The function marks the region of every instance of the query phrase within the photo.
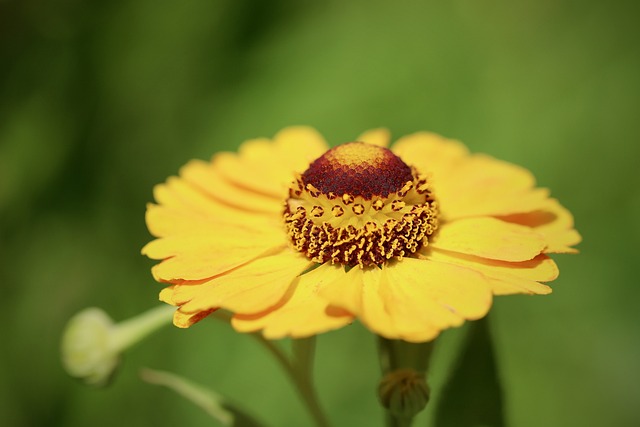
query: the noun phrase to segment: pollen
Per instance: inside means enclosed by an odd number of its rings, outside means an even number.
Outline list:
[[[360,142],[351,142],[333,148],[312,163],[304,173],[297,175],[289,190],[289,197],[285,204],[283,218],[292,247],[315,262],[364,267],[383,264],[392,259],[401,259],[412,254],[428,244],[428,238],[436,231],[438,224],[438,207],[427,178],[414,168],[410,167],[388,149]]]

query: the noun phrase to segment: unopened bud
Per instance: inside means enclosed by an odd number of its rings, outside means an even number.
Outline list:
[[[119,355],[111,350],[110,336],[114,324],[110,317],[103,311],[97,308],[89,308],[80,312],[70,319],[65,329],[62,339],[62,358],[63,366],[69,375],[81,379],[88,384],[100,386],[106,384],[119,363]]]
[[[123,351],[163,325],[170,323],[175,308],[167,306],[161,306],[126,321],[117,324],[102,310],[98,308],[88,308],[80,312],[70,319],[63,333],[61,345],[61,352],[63,366],[69,375],[80,379],[88,385],[103,386],[109,382],[119,363],[120,357]]]
[[[383,406],[388,409],[390,413],[397,417],[410,419],[423,410],[426,406],[428,402],[430,393],[423,374],[411,369],[397,369],[385,375],[381,381],[378,390],[379,398]]]

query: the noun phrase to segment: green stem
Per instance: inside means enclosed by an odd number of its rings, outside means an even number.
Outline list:
[[[312,336],[307,338],[293,340],[292,344],[293,350],[293,366],[297,374],[298,381],[300,385],[298,387],[306,403],[316,422],[319,427],[328,427],[330,424],[325,414],[320,405],[313,379],[313,374],[316,337]]]
[[[293,340],[293,361],[273,342],[267,339],[259,333],[250,334],[271,353],[284,370],[300,394],[317,427],[330,427],[328,420],[321,407],[315,389],[313,382],[313,368],[315,349],[315,336],[303,339]],[[227,323],[231,322],[231,315],[225,311],[218,310],[211,316]]]
[[[187,380],[177,375],[167,372],[152,370],[144,367],[140,372],[141,378],[148,383],[167,387],[204,410],[214,419],[223,426],[234,426],[234,414],[230,411],[224,408],[225,399],[214,391]]]
[[[252,335],[275,357],[287,374],[300,394],[317,427],[329,427],[330,425],[326,416],[320,405],[313,382],[313,364],[315,345],[315,337],[303,339],[293,340],[293,363],[282,351],[279,347],[259,334]]]
[[[396,417],[392,415],[389,413],[387,413],[386,418],[386,424],[384,424],[388,427],[411,427],[413,422],[413,418],[404,418]]]
[[[391,340],[378,336],[378,350],[381,370],[383,375],[391,371],[401,368],[411,368],[422,373],[426,373],[428,369],[430,357],[434,345],[434,341],[419,343],[410,343],[399,340]]]
[[[111,345],[114,352],[118,353],[138,342],[151,333],[165,325],[170,325],[175,308],[167,305],[161,305],[137,316],[119,323],[114,326],[111,341]]]

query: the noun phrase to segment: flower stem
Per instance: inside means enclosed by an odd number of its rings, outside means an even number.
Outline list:
[[[388,413],[387,412],[386,419],[386,424],[384,424],[388,427],[411,427],[413,422],[413,418],[404,418],[393,416],[392,414]]]
[[[383,374],[399,368],[411,368],[422,373],[426,373],[428,369],[430,356],[434,345],[434,341],[419,343],[411,343],[399,340],[392,340],[378,336],[378,347],[381,369]]]
[[[113,351],[118,353],[138,342],[143,338],[163,326],[170,324],[176,307],[165,305],[161,305],[130,319],[124,321],[114,326],[114,330],[111,343]]]
[[[297,374],[299,384],[298,387],[302,396],[318,427],[327,427],[330,425],[326,416],[320,405],[313,380],[313,373],[316,337],[312,336],[304,339],[297,339],[293,341],[293,366]]]
[[[292,358],[288,357],[279,346],[272,341],[267,339],[260,333],[252,333],[251,335],[261,344],[266,348],[282,367],[299,393],[317,427],[330,427],[329,421],[321,407],[313,382],[313,372],[315,349],[315,336],[302,339],[294,339],[292,342]],[[230,324],[232,316],[227,312],[219,310],[211,314],[212,317]]]
[[[293,360],[290,360],[282,351],[279,347],[259,334],[252,334],[258,341],[265,346],[281,365],[300,394],[305,404],[317,427],[329,427],[330,425],[326,416],[320,405],[313,382],[313,365],[315,349],[315,337],[293,340]]]

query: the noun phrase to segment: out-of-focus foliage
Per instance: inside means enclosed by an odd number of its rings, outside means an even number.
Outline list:
[[[639,138],[640,62],[637,2],[548,0],[506,1],[273,1],[191,0],[176,2],[149,1],[1,0],[0,5],[0,255],[2,346],[0,357],[0,417],[5,426],[128,426],[211,425],[207,415],[166,390],[140,382],[136,372],[141,366],[173,371],[230,396],[273,426],[305,426],[309,420],[276,364],[254,342],[211,320],[188,330],[165,329],[128,353],[119,376],[107,390],[89,390],[73,382],[62,371],[57,353],[64,321],[87,305],[101,306],[118,321],[154,306],[159,291],[139,250],[150,239],[142,218],[153,187],[193,157],[206,158],[220,149],[235,149],[243,139],[272,135],[286,124],[308,124],[317,127],[333,144],[348,141],[369,127],[388,126],[396,136],[425,129],[463,140],[473,149],[526,166],[574,213],[584,239],[579,256],[558,256],[561,272],[549,297],[501,297],[495,301],[491,322],[508,426],[639,426],[640,355],[637,260],[640,235]],[[378,379],[374,340],[362,327],[357,325],[319,337],[318,371],[320,393],[337,426],[382,425],[374,393]],[[431,368],[432,403],[436,402],[462,334],[456,330],[444,333]],[[434,425],[429,409],[419,417],[416,426]]]

